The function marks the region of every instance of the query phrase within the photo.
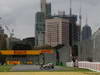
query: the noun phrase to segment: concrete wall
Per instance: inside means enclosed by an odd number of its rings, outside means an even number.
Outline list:
[[[82,40],[80,44],[79,55],[79,59],[82,61],[87,61],[91,59],[93,60],[93,41],[91,40],[83,40],[83,42]]]
[[[55,50],[53,54],[45,54],[45,63],[47,64],[48,63],[52,63],[56,64],[56,53]]]
[[[64,47],[58,50],[59,52],[60,58],[60,62],[63,62],[61,63],[66,64],[66,62],[70,62],[71,60],[71,54],[70,47]]]
[[[66,62],[70,62],[71,60],[71,54],[70,47],[64,47],[59,49],[58,48],[59,55],[59,59],[60,63],[62,62],[65,66]],[[45,63],[52,63],[56,64],[57,59],[56,58],[56,51],[55,49],[53,54],[45,54]],[[42,59],[42,58],[41,57],[41,59]]]

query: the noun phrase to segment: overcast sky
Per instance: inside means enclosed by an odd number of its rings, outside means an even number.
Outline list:
[[[0,22],[1,24],[5,24],[9,26],[10,29],[14,29],[15,37],[19,38],[32,37],[34,36],[35,19],[35,13],[39,11],[40,9],[40,0],[0,0],[0,16],[2,17],[2,21],[1,19]],[[92,27],[93,31],[93,32],[97,30],[100,26],[100,0],[81,0],[82,2],[82,11],[83,21],[83,25],[85,24],[86,14],[88,15],[88,24]],[[69,12],[69,0],[49,0],[47,1],[52,3],[52,14],[57,14],[58,11],[66,11],[66,14],[70,13]],[[73,13],[78,15],[79,13],[80,4],[80,0],[71,0],[73,1],[72,5]],[[7,30],[4,32],[8,33]]]

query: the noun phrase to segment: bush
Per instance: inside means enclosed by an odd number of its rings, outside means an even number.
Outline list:
[[[60,63],[56,63],[57,66],[64,66],[64,65],[61,61]]]

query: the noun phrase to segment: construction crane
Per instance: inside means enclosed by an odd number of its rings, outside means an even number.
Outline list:
[[[10,38],[14,36],[14,29],[11,29],[11,31],[7,25],[5,25],[6,30],[9,32],[10,36]]]
[[[13,36],[14,36],[14,29],[11,29],[11,31],[7,25],[5,25],[6,30],[9,32],[10,36],[7,40],[7,49],[11,49],[12,44],[11,44]]]

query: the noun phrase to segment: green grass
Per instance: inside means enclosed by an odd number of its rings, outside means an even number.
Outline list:
[[[0,72],[10,72],[10,68],[11,69],[13,65],[0,65]]]

